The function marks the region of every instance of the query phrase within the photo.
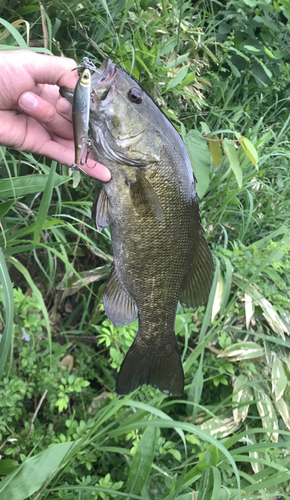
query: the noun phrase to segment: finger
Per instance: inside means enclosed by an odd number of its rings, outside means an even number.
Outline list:
[[[60,97],[56,104],[56,108],[57,112],[65,118],[70,121],[72,121],[72,106],[69,101],[68,101],[64,98]]]
[[[73,131],[71,123],[60,115],[56,110],[54,106],[45,100],[35,94],[31,92],[25,92],[19,97],[18,102],[19,107],[27,114],[36,120],[41,124],[44,125],[47,130],[56,134],[66,139],[72,139],[73,135]]]
[[[52,140],[42,145],[39,149],[39,154],[50,157],[59,162],[64,164],[73,165],[74,163],[74,151],[63,144],[60,144]],[[82,165],[82,170],[86,173],[91,177],[99,179],[105,182],[109,181],[111,179],[111,175],[110,170],[103,165],[93,160],[89,159],[87,165]]]
[[[71,71],[77,66],[76,62],[72,59],[67,58],[34,53],[32,58],[30,51],[22,51],[22,58],[23,64],[26,69],[33,78],[36,83],[44,83],[53,85],[75,87],[78,79],[78,71]]]

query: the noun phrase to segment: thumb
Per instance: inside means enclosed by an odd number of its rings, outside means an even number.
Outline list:
[[[68,100],[67,102],[67,99],[60,97],[56,104],[56,108],[57,112],[65,118],[70,121],[72,121],[72,106]]]

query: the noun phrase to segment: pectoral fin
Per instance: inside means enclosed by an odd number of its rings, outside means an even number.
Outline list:
[[[72,105],[73,102],[73,98],[74,90],[75,89],[71,88],[65,86],[61,86],[59,90],[60,95],[68,100]]]
[[[120,327],[135,321],[138,314],[138,310],[134,301],[123,287],[120,282],[116,272],[114,262],[111,269],[111,274],[106,285],[103,296],[103,302],[105,311],[110,320],[117,326]]]
[[[199,233],[197,249],[194,253],[194,257],[190,267],[189,272],[183,286],[180,296],[180,302],[188,307],[196,308],[203,304],[207,301],[211,288],[214,268],[212,254],[202,233]]]
[[[141,204],[146,204],[156,217],[160,221],[164,219],[163,210],[160,202],[158,197],[155,192],[151,184],[143,174],[139,168],[136,168],[136,181],[130,184],[130,189],[132,201],[134,205],[138,207]]]
[[[113,221],[109,200],[105,190],[102,185],[97,192],[94,199],[91,216],[93,221],[95,221],[97,226],[98,231],[100,232],[106,227]]]

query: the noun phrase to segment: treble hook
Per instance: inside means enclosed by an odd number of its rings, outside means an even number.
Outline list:
[[[83,57],[83,64],[79,65],[75,68],[72,71],[85,68],[100,74],[102,73],[94,64],[88,57]]]
[[[87,148],[86,157],[85,156],[85,161],[81,160],[83,159],[81,157],[80,164],[81,166],[86,165],[87,168],[90,169],[94,169],[96,167],[97,163],[97,161],[93,167],[90,167],[87,162],[89,157],[89,155],[92,149],[93,149],[92,144],[90,139],[88,139],[86,144]]]

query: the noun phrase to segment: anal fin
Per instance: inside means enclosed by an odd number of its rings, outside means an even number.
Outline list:
[[[99,232],[110,224],[113,220],[109,200],[105,190],[102,185],[97,192],[94,199],[93,203],[91,217],[92,215],[92,220],[96,222],[96,225]]]
[[[134,301],[121,284],[116,272],[114,262],[111,269],[111,274],[106,285],[103,296],[103,302],[105,311],[110,320],[114,323],[115,326],[120,327],[128,324],[132,322],[137,318],[138,310]]]
[[[188,307],[196,308],[203,304],[207,301],[211,288],[214,268],[212,254],[202,233],[200,232],[198,237],[198,241],[196,250],[194,253],[193,260],[190,267],[180,295],[180,302]]]

